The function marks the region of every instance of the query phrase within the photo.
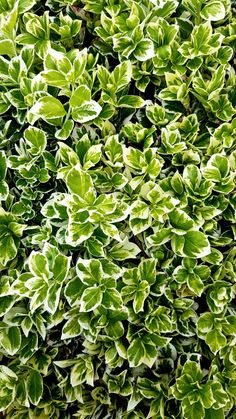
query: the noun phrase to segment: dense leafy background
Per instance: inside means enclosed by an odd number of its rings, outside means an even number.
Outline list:
[[[235,2],[228,0],[92,0],[74,1],[0,0],[0,7],[0,257],[0,410],[7,419],[46,418],[145,419],[219,419],[236,417],[236,332],[235,277],[236,199],[235,184],[236,162],[236,89],[234,63],[236,40]]]

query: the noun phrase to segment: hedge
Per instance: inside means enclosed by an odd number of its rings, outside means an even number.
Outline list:
[[[227,0],[0,0],[0,242],[0,410],[6,419],[78,418],[83,419],[236,419],[236,194],[235,185],[236,163],[236,83],[234,54],[236,45],[236,2]]]

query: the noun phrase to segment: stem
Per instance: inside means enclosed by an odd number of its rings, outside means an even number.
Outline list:
[[[137,236],[134,236],[134,241],[139,248],[140,248],[141,252],[141,253],[145,258],[149,258],[149,257],[145,251],[144,251],[142,242],[139,240]]]

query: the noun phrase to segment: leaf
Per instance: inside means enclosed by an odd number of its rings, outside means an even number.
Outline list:
[[[32,8],[36,3],[36,0],[19,0],[18,9],[19,14],[22,14],[26,12]]]
[[[198,275],[190,274],[188,276],[187,283],[190,290],[193,291],[196,295],[201,296],[202,293],[204,289],[204,284]]]
[[[100,227],[105,234],[109,237],[111,237],[115,239],[120,242],[122,241],[122,240],[119,234],[119,231],[115,225],[107,223],[102,223],[101,222]]]
[[[130,242],[127,240],[124,241],[120,243],[118,243],[111,248],[109,252],[110,257],[113,259],[118,260],[122,260],[131,258],[135,258],[140,252],[140,251],[139,247],[135,244]]]
[[[81,333],[81,327],[78,321],[77,317],[72,317],[74,318],[69,319],[64,325],[62,329],[62,333],[61,338],[62,340],[69,339],[79,336]]]
[[[127,351],[127,357],[131,368],[132,367],[137,367],[142,364],[144,364],[150,367],[152,366],[155,361],[157,354],[156,348],[152,345],[147,343],[140,338],[135,338],[131,343]]]
[[[47,70],[43,72],[42,71],[41,75],[43,79],[48,85],[53,86],[60,88],[64,87],[69,84],[64,74],[56,70]]]
[[[114,83],[116,87],[116,92],[118,92],[127,85],[128,85],[131,80],[132,74],[132,66],[130,61],[125,61],[120,64],[116,66],[112,74],[112,80]]]
[[[46,298],[44,303],[47,311],[52,314],[56,314],[55,313],[58,307],[60,300],[61,285],[57,283],[52,283],[54,284],[51,284],[48,290]]]
[[[24,132],[24,137],[26,141],[26,142],[29,146],[29,150],[30,154],[34,156],[38,155],[42,153],[46,147],[47,142],[45,132],[37,128],[33,127],[28,127]]]
[[[38,405],[42,397],[43,393],[43,380],[41,374],[38,372],[33,370],[30,373],[26,383],[27,393],[30,400],[33,405]]]
[[[70,378],[70,383],[72,387],[75,387],[80,385],[84,382],[85,382],[90,385],[93,386],[94,373],[93,366],[93,365],[89,357],[85,358],[81,358],[77,360],[76,364],[72,367]]]
[[[183,211],[178,209],[175,210],[169,213],[169,217],[171,225],[176,229],[187,231],[187,230],[191,230],[194,226],[193,220]]]
[[[5,179],[6,174],[7,170],[7,162],[6,157],[4,151],[1,150],[0,153],[0,179],[1,181]]]
[[[171,238],[172,237],[171,228],[162,228],[161,230],[148,237],[147,240],[152,246],[159,246],[169,241]]]
[[[15,54],[15,47],[14,42],[10,39],[2,39],[4,40],[0,40],[0,55],[6,55],[10,57],[14,56]]]
[[[206,409],[205,412],[205,419],[223,419],[225,418],[224,411],[221,407],[221,409],[217,409],[217,410],[212,408],[210,409]]]
[[[93,100],[89,100],[91,101],[83,102],[80,106],[72,108],[72,116],[74,120],[82,124],[91,121],[97,117],[100,113],[102,109],[100,105],[96,102]]]
[[[142,364],[145,359],[145,348],[143,343],[141,339],[139,338],[135,338],[131,343],[128,349],[127,354],[128,360],[131,367],[136,367]]]
[[[186,256],[192,258],[201,258],[211,253],[209,241],[206,236],[201,232],[192,230],[187,232],[184,236],[173,236],[172,242],[173,250],[178,254],[182,256]]]
[[[83,161],[83,169],[86,170],[87,170],[97,164],[100,160],[102,155],[101,148],[102,146],[99,144],[95,144],[97,145],[92,145],[88,150],[84,156]]]
[[[211,99],[210,105],[212,110],[220,120],[225,121],[230,121],[235,114],[236,110],[232,105],[228,97],[229,96],[225,94],[221,94],[219,98],[212,100]]]
[[[76,271],[78,276],[83,283],[88,286],[91,286],[101,282],[102,281],[103,273],[102,265],[100,261],[101,260],[91,259],[87,260],[79,258],[77,261],[76,267]]]
[[[209,1],[203,8],[200,13],[202,18],[206,20],[215,21],[221,20],[224,19],[225,15],[225,8],[223,3],[222,5],[222,2],[215,0],[211,0],[213,1]]]
[[[63,106],[60,101],[52,96],[44,96],[37,101],[30,110],[31,114],[35,115],[37,118],[41,118],[45,120],[46,121],[57,118],[61,118],[66,115],[66,112]]]
[[[186,419],[203,419],[205,416],[205,411],[200,401],[197,401],[191,404],[190,403],[187,397],[182,402],[182,408],[183,414]]]
[[[82,293],[85,288],[85,287],[82,283],[77,276],[71,280],[67,283],[65,287],[64,294],[70,306],[72,306],[76,304],[82,294]]]
[[[16,385],[18,378],[16,374],[9,368],[1,364],[0,369],[0,383],[2,391],[1,397],[0,400],[0,412],[4,412],[13,402],[15,398],[16,394]]]
[[[144,306],[145,300],[149,294],[150,290],[150,289],[149,285],[147,281],[141,281],[138,285],[136,289],[133,304],[135,314],[136,313],[137,313],[144,310]]]
[[[71,193],[73,193],[81,198],[86,201],[89,202],[94,198],[94,189],[92,180],[89,174],[84,171],[77,165],[69,171],[66,179],[66,183],[68,188]]]
[[[140,276],[143,281],[147,281],[149,285],[155,283],[156,279],[156,260],[154,259],[143,259],[139,266],[139,270]]]
[[[74,121],[70,120],[67,120],[62,126],[62,128],[56,131],[55,136],[57,139],[64,140],[68,138],[72,131],[74,127]]]
[[[73,62],[73,68],[74,76],[75,80],[79,79],[83,74],[85,70],[87,62],[87,48],[82,49],[84,50],[77,51],[77,53],[75,58]]]
[[[91,237],[93,233],[95,228],[94,227],[91,223],[75,223],[71,222],[68,226],[68,234],[65,239],[67,244],[71,246],[77,247],[78,246],[82,243],[84,242]]]
[[[124,162],[129,166],[138,172],[139,172],[143,173],[145,170],[147,166],[147,163],[143,154],[140,150],[130,147],[128,148],[124,148],[123,153]]]
[[[209,346],[212,352],[215,354],[222,348],[226,346],[227,342],[226,338],[225,337],[219,330],[215,329],[210,331],[209,331],[206,336],[206,342]]]
[[[6,232],[6,227],[0,225],[0,262],[4,267],[11,260],[15,258],[17,254],[17,247],[13,238],[11,234],[7,233]]]
[[[229,396],[225,390],[220,382],[213,382],[211,386],[215,403],[214,402],[214,407],[219,409],[220,407],[224,407],[228,404],[229,400]]]
[[[137,45],[134,52],[133,53],[134,57],[139,61],[145,61],[155,56],[153,44],[151,40],[146,38],[143,38]]]
[[[203,333],[206,333],[212,330],[214,323],[214,315],[213,313],[209,313],[205,312],[207,313],[202,314],[199,319],[198,322],[197,327],[198,325],[198,330]]]
[[[37,277],[48,278],[49,278],[50,274],[49,273],[49,269],[48,262],[44,255],[38,252],[32,252],[30,255],[28,262],[30,271],[33,272],[31,273]]]
[[[110,288],[112,289],[108,289],[103,293],[102,304],[105,308],[112,310],[121,310],[123,305],[122,300],[120,294],[115,288]]]
[[[132,108],[137,109],[135,108],[140,108],[145,105],[143,104],[145,103],[143,99],[141,97],[132,95],[127,95],[123,96],[119,99],[118,104],[119,107],[128,108]]]
[[[81,297],[81,302],[80,311],[85,312],[89,312],[100,306],[100,305],[102,301],[102,295],[103,295],[100,287],[96,286],[95,286],[85,289]]]
[[[3,329],[5,330],[0,331],[0,343],[1,345],[7,353],[11,356],[15,355],[19,350],[21,345],[21,335],[19,327],[15,326],[12,326],[8,328]]]
[[[85,85],[80,85],[82,86],[77,87],[75,91],[73,93],[71,97],[69,102],[72,107],[72,108],[79,107],[85,102],[87,102],[91,100],[91,92],[89,88]]]

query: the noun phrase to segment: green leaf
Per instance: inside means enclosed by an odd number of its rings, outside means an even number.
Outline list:
[[[33,405],[38,405],[42,397],[43,393],[43,380],[41,374],[38,372],[33,370],[30,373],[26,383],[27,393],[30,400]]]
[[[73,220],[70,224],[69,222],[67,233],[68,231],[68,235],[66,235],[65,240],[68,245],[76,247],[91,237],[93,233],[95,228],[94,227],[91,223],[73,223]]]
[[[90,358],[91,357],[83,358],[82,357],[77,360],[76,364],[72,367],[70,378],[70,383],[72,387],[75,387],[80,385],[84,382],[85,382],[91,386],[93,386],[94,375],[94,371],[92,362]]]
[[[199,318],[197,326],[199,331],[206,334],[208,332],[212,330],[214,323],[214,314],[212,313],[207,312],[203,314]]]
[[[203,419],[205,416],[205,411],[200,401],[197,401],[191,404],[188,399],[189,398],[185,398],[182,402],[182,409],[184,417],[184,418],[189,419]]]
[[[177,209],[169,213],[169,217],[171,225],[176,229],[185,231],[190,230],[194,227],[194,223],[192,219],[183,211],[179,209]]]
[[[69,272],[71,258],[69,257],[67,257],[61,254],[58,254],[55,258],[54,262],[53,267],[51,270],[53,274],[54,281],[56,281],[61,284],[66,278]]]
[[[201,258],[207,255],[211,252],[210,247],[209,241],[204,233],[197,231],[191,230],[193,231],[188,231],[185,235],[181,236],[175,235],[172,240],[172,246],[174,251],[181,256],[186,256],[192,258]]]
[[[24,132],[24,137],[28,146],[29,146],[29,150],[30,154],[34,156],[38,155],[42,153],[46,147],[47,142],[45,132],[37,128],[33,127],[28,127]]]
[[[55,136],[57,139],[64,140],[68,138],[72,131],[74,127],[74,121],[70,120],[67,120],[62,126],[62,128],[56,131]]]
[[[217,410],[212,408],[210,409],[206,409],[205,412],[205,419],[223,419],[225,418],[224,411],[221,407],[221,409],[217,409]]]
[[[69,319],[64,325],[62,329],[62,333],[61,338],[63,340],[67,339],[71,339],[80,335],[81,333],[81,327],[78,321],[78,318],[76,317],[72,317],[74,318]]]
[[[192,381],[192,382],[201,381],[203,377],[203,375],[199,365],[194,361],[187,360],[189,361],[186,361],[183,367],[182,374],[184,375],[188,375],[191,377]],[[187,380],[188,382],[188,379]]]
[[[196,295],[201,296],[202,293],[204,289],[204,284],[198,275],[192,274],[188,274],[187,284],[188,284],[189,289],[195,293]]]
[[[132,108],[136,109],[137,108],[141,108],[145,103],[143,99],[141,97],[132,95],[127,95],[121,97],[118,102],[118,106],[122,108]]]
[[[143,38],[137,45],[134,52],[133,53],[134,56],[137,60],[142,62],[147,60],[155,56],[153,44],[151,40],[146,38]]]
[[[83,74],[85,70],[87,63],[88,56],[87,52],[87,48],[83,48],[85,49],[79,51],[77,50],[76,56],[73,62],[73,78],[75,81],[79,79]],[[75,21],[73,22],[78,22],[80,23],[82,21]]]
[[[140,275],[143,281],[147,281],[149,285],[155,283],[156,279],[156,263],[157,263],[155,259],[143,259],[138,268],[140,273]]]
[[[66,284],[64,293],[67,300],[70,306],[72,306],[76,304],[82,294],[82,293],[85,288],[85,287],[82,283],[77,276],[71,280]]]
[[[157,354],[157,352],[155,346],[145,341],[140,337],[141,338],[135,338],[131,343],[127,351],[127,357],[131,368],[132,367],[137,367],[142,364],[144,364],[150,367],[152,367],[152,366],[155,361]]]
[[[225,8],[223,3],[219,1],[215,0],[211,0],[204,6],[200,13],[202,18],[206,20],[215,21],[221,20],[224,19],[225,15]]]
[[[124,161],[125,163],[136,171],[142,173],[144,172],[147,166],[147,163],[143,154],[140,150],[136,149],[132,148],[134,147],[130,147],[128,148],[124,148],[123,153]]]
[[[48,312],[54,315],[58,307],[60,301],[61,285],[57,283],[52,283],[54,284],[51,284],[48,290],[47,295],[45,301],[45,307]]]
[[[209,346],[212,352],[215,354],[222,348],[226,346],[227,342],[226,338],[225,337],[219,330],[215,329],[210,331],[209,331],[206,336],[206,342]]]
[[[0,55],[6,55],[10,57],[14,56],[15,54],[15,46],[14,42],[10,39],[2,39],[4,40],[0,40]]]
[[[0,365],[0,384],[1,388],[0,407],[0,412],[4,412],[13,402],[15,398],[16,394],[16,386],[18,378],[16,374],[9,368],[3,365]]]
[[[150,290],[150,289],[149,285],[147,281],[141,281],[136,288],[134,298],[133,304],[134,312],[137,313],[144,310],[144,306],[145,300],[149,294]]]
[[[42,71],[41,75],[43,79],[48,85],[53,86],[60,88],[65,87],[68,83],[67,79],[66,79],[65,75],[60,72],[56,70],[47,70],[43,72]]]
[[[26,12],[32,8],[36,3],[36,0],[19,0],[18,9],[19,14],[22,14]]]
[[[11,260],[15,258],[17,254],[17,247],[14,240],[12,236],[7,230],[5,226],[1,225],[0,226],[0,262],[4,267]]]
[[[0,153],[0,179],[1,181],[5,179],[6,174],[7,170],[7,162],[6,157],[4,151],[1,150]]]
[[[91,100],[91,92],[89,88],[85,85],[80,85],[82,86],[77,87],[75,91],[73,93],[71,97],[69,102],[72,108],[79,107],[85,102],[87,102]]]
[[[11,326],[0,331],[0,343],[1,345],[7,353],[11,356],[15,355],[19,350],[21,345],[21,335],[19,327],[15,326]]]
[[[30,271],[37,277],[49,278],[50,275],[49,270],[48,262],[44,255],[38,252],[32,252],[30,255],[28,262]]]
[[[126,240],[124,242],[118,243],[111,248],[110,247],[109,254],[112,259],[119,260],[123,260],[131,258],[135,258],[140,252],[140,251],[139,247],[135,244]]]
[[[105,308],[112,310],[121,310],[122,308],[122,300],[120,294],[115,288],[110,288],[112,289],[108,289],[103,293],[102,304]]]
[[[94,189],[92,180],[90,175],[84,171],[77,165],[69,171],[66,179],[66,183],[68,188],[70,192],[78,196],[87,202],[91,202],[95,197],[94,196]]]
[[[89,100],[91,101],[84,102],[79,106],[77,108],[77,106],[72,109],[72,116],[74,120],[82,124],[91,121],[97,117],[100,113],[102,109],[100,105],[96,102],[93,100]]]
[[[78,276],[83,283],[88,286],[91,286],[96,284],[102,282],[103,272],[102,265],[100,261],[101,260],[91,259],[87,260],[78,258],[76,266],[76,271]]]
[[[86,170],[95,165],[100,161],[102,155],[101,148],[102,146],[99,144],[95,144],[97,145],[92,145],[88,150],[84,156],[83,161],[83,169]]]
[[[128,85],[131,80],[132,72],[132,66],[130,61],[125,61],[120,64],[116,66],[112,74],[112,76],[111,78],[114,84],[115,84],[116,92],[118,92],[127,85]]]
[[[228,406],[227,405],[229,401],[229,396],[225,390],[223,388],[222,384],[219,382],[213,382],[211,385],[213,396],[215,402],[214,404],[214,408],[219,409],[222,407]]]
[[[152,246],[159,246],[167,242],[171,239],[172,235],[171,228],[162,228],[161,230],[148,237],[147,240]]]
[[[31,114],[35,115],[37,119],[41,118],[46,121],[49,121],[54,119],[61,118],[66,115],[66,112],[63,106],[59,100],[52,96],[45,96],[41,98],[33,105],[33,106],[30,111]],[[58,123],[56,122],[56,124],[60,124]]]
[[[207,383],[200,389],[199,389],[198,393],[200,394],[200,400],[204,408],[207,409],[211,407],[214,403],[214,399],[211,385]]]
[[[211,100],[210,105],[212,110],[220,120],[225,121],[230,121],[235,114],[236,110],[233,106],[228,97],[229,96],[225,94],[221,94],[218,99]]]
[[[100,306],[102,301],[102,297],[103,295],[100,287],[96,286],[95,286],[85,289],[81,297],[81,302],[80,311],[85,312],[89,312]]]
[[[145,356],[146,352],[145,351],[145,347],[142,341],[143,340],[139,338],[135,338],[131,343],[128,349],[127,354],[128,360],[131,367],[136,367],[142,364],[145,360]]]

